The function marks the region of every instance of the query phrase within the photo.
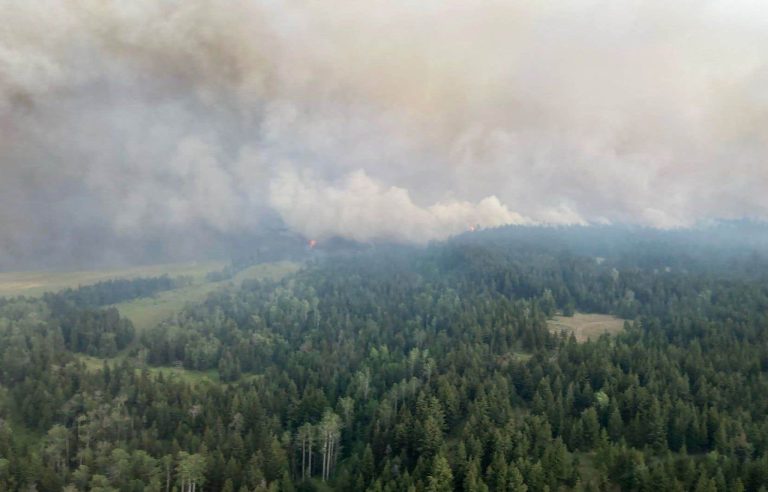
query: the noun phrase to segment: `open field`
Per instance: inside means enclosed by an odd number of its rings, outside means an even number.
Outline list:
[[[204,274],[196,276],[191,284],[177,289],[161,292],[152,297],[139,298],[114,305],[123,316],[131,319],[138,332],[152,328],[181,310],[189,303],[201,302],[211,293],[228,285],[237,284],[249,279],[268,279],[277,280],[300,269],[300,264],[293,262],[283,261],[255,265],[245,269],[230,279],[217,282],[205,281]],[[152,374],[162,373],[167,377],[176,377],[193,384],[205,381],[220,382],[217,370],[203,371],[195,371],[174,367],[147,367]],[[106,362],[111,365],[124,358],[136,345],[138,338],[132,344],[114,357],[106,359],[92,356],[78,355],[90,371],[100,370]],[[244,375],[241,381],[259,376],[253,375]]]
[[[226,263],[221,261],[202,262],[152,265],[119,269],[61,272],[22,272],[0,273],[0,297],[21,295],[30,296],[38,296],[46,292],[53,292],[67,288],[74,288],[112,279],[146,277],[153,277],[166,274],[172,277],[185,276],[192,278],[191,284],[174,290],[161,292],[153,297],[140,298],[115,305],[123,316],[130,318],[139,331],[155,325],[177,312],[189,302],[199,302],[205,299],[207,295],[215,290],[231,283],[237,284],[247,279],[262,278],[278,279],[297,270],[300,266],[296,263],[286,261],[254,265],[238,273],[234,278],[219,282],[209,282],[205,280],[206,273],[223,269]]]
[[[181,276],[189,276],[196,280],[202,280],[208,272],[219,270],[224,267],[226,263],[221,261],[208,261],[184,263],[163,264],[113,269],[78,271],[44,271],[22,272],[6,272],[0,273],[0,297],[21,295],[30,296],[37,296],[49,291],[55,291],[67,288],[74,288],[112,279],[124,278],[153,277],[167,274],[172,277]]]
[[[209,293],[215,290],[220,284],[207,282],[203,282],[168,291],[159,292],[154,297],[144,297],[116,304],[115,306],[123,317],[129,318],[139,332],[155,326],[182,309],[186,304],[203,301]]]
[[[265,263],[253,265],[239,272],[232,280],[236,285],[245,280],[256,279],[266,279],[277,280],[286,276],[299,270],[300,264],[295,262],[287,261],[278,261],[280,262]]]
[[[139,298],[114,305],[122,315],[132,320],[138,332],[153,327],[182,309],[188,303],[202,302],[211,292],[230,284],[238,284],[244,280],[261,278],[266,279],[279,279],[299,269],[299,263],[283,261],[272,263],[265,263],[252,266],[238,273],[233,279],[216,282],[205,281],[202,277],[194,280],[190,285],[177,289],[161,292],[153,297]]]
[[[574,332],[577,342],[583,342],[589,339],[596,339],[604,333],[614,334],[623,331],[624,320],[611,315],[575,313],[572,317],[556,316],[548,322],[551,331],[556,332],[564,331],[569,332]]]

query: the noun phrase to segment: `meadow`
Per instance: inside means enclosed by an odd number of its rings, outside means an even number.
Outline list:
[[[172,277],[186,276],[198,281],[204,279],[207,273],[222,269],[227,263],[222,261],[194,262],[162,264],[120,268],[92,270],[66,271],[35,271],[13,272],[0,272],[0,297],[22,296],[39,296],[46,292],[62,290],[68,288],[75,288],[113,279],[128,279],[142,277],[154,277],[166,274]]]
[[[123,317],[131,319],[138,334],[153,327],[172,317],[190,303],[202,302],[212,292],[230,286],[237,286],[247,279],[277,279],[296,271],[300,265],[294,262],[286,261],[253,265],[239,272],[230,279],[215,281],[207,280],[207,273],[220,271],[227,263],[218,261],[203,262],[163,264],[117,269],[58,272],[42,271],[0,273],[0,297],[26,296],[31,297],[41,296],[44,292],[52,292],[68,288],[75,288],[113,279],[126,279],[167,275],[173,277],[183,277],[189,280],[176,289],[160,292],[150,297],[142,297],[113,305]],[[193,371],[178,367],[148,368],[153,373],[162,373],[168,377],[176,377],[192,383],[219,381],[217,370]],[[136,345],[137,337],[132,344],[114,357],[102,358],[78,354],[88,369],[94,371],[100,370],[106,361],[111,365],[125,357]]]
[[[590,339],[594,340],[604,333],[612,334],[616,334],[624,330],[624,320],[611,315],[601,314],[589,314],[576,312],[573,316],[555,316],[548,322],[551,332],[558,333],[562,331],[574,334],[578,342],[584,342]]]

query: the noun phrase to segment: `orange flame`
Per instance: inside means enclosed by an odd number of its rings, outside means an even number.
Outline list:
[[[310,249],[314,249],[317,245],[317,241],[314,239],[310,239],[307,244]]]

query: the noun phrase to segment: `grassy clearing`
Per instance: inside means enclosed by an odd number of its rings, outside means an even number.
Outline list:
[[[38,296],[46,292],[93,284],[112,279],[124,278],[153,277],[167,274],[172,277],[181,276],[188,276],[197,281],[203,280],[208,272],[222,269],[226,263],[221,261],[200,262],[165,264],[142,266],[118,269],[91,270],[85,271],[44,271],[22,272],[8,272],[0,273],[0,296],[14,296],[18,295],[33,296]]]
[[[138,332],[154,327],[181,310],[189,303],[202,302],[208,294],[220,287],[220,283],[200,282],[177,289],[161,292],[152,297],[140,298],[116,304],[115,306],[123,317],[129,318],[134,324]]]
[[[214,262],[158,265],[118,270],[75,272],[40,272],[0,273],[0,296],[24,295],[31,296],[40,295],[45,292],[117,278],[127,278],[164,275],[192,277],[191,284],[173,290],[161,292],[152,297],[136,299],[114,305],[122,315],[132,320],[138,332],[154,327],[176,314],[189,303],[201,302],[212,292],[231,285],[238,285],[248,279],[268,279],[277,280],[300,269],[300,263],[284,261],[254,265],[240,272],[232,279],[212,283],[205,279],[207,273],[223,269],[226,263]],[[175,367],[146,367],[153,375],[162,373],[164,377],[179,379],[191,384],[220,383],[218,370],[198,371]],[[138,342],[134,343],[113,358],[100,358],[81,354],[77,357],[85,364],[88,371],[95,372],[101,370],[105,363],[112,366],[125,359]],[[242,375],[241,382],[259,379],[260,375]],[[4,396],[3,388],[0,387],[0,401]]]
[[[240,284],[243,280],[258,279],[265,279],[278,280],[286,276],[299,270],[300,264],[295,262],[287,261],[282,261],[278,262],[257,264],[243,270],[236,275],[232,281],[236,284]]]
[[[205,273],[194,277],[191,284],[177,289],[161,292],[153,297],[135,299],[115,305],[121,315],[130,319],[139,333],[144,330],[150,329],[172,317],[190,303],[201,302],[211,293],[231,285],[239,285],[242,281],[250,279],[269,279],[276,280],[295,272],[301,267],[299,263],[284,261],[283,262],[267,263],[252,266],[238,273],[233,279],[217,282],[205,281]],[[166,377],[176,377],[193,384],[207,381],[219,383],[219,376],[217,370],[197,371],[174,367],[147,367],[152,374],[162,373]],[[117,363],[126,357],[137,344],[138,338],[132,344],[114,357],[107,359],[83,355],[79,356],[90,372],[101,370],[105,362],[111,365]],[[256,378],[256,375],[244,375],[241,380]]]
[[[198,371],[174,367],[155,367],[147,366],[147,370],[154,376],[162,373],[166,379],[176,378],[191,384],[198,384],[203,382],[220,383],[218,371],[215,368],[207,371]],[[119,362],[120,357],[106,359],[80,354],[77,358],[84,363],[88,372],[96,372],[102,369],[106,361],[111,368]]]
[[[130,318],[139,330],[155,326],[183,308],[186,304],[203,301],[209,293],[229,284],[238,284],[247,279],[261,278],[278,279],[299,269],[299,263],[285,261],[255,265],[240,272],[232,279],[220,282],[208,282],[205,278],[208,273],[220,270],[226,266],[226,262],[218,261],[152,265],[120,269],[62,272],[22,272],[0,273],[0,297],[21,295],[30,296],[38,296],[44,293],[93,284],[112,279],[125,279],[141,277],[154,277],[166,274],[172,277],[184,276],[192,278],[191,284],[171,291],[161,292],[150,298],[140,298],[115,305],[123,316]]]
[[[186,383],[194,385],[205,383],[220,384],[230,384],[228,383],[222,383],[219,377],[218,371],[214,369],[203,371],[192,370],[181,367],[159,367],[145,366],[151,376],[156,376],[162,374],[166,380],[171,379],[181,380]],[[111,367],[115,366],[119,361],[120,357],[106,359],[80,354],[77,358],[84,363],[87,371],[95,373],[103,368],[105,361]],[[250,382],[258,380],[262,375],[257,374],[242,374],[237,383],[244,382]],[[137,371],[144,370],[137,367]]]
[[[232,279],[219,282],[211,282],[205,281],[204,277],[194,280],[192,284],[178,289],[162,292],[151,298],[140,298],[114,305],[120,312],[122,316],[129,318],[139,332],[156,326],[163,321],[171,317],[189,303],[201,302],[212,292],[231,284],[239,285],[245,279],[278,279],[298,270],[300,266],[298,263],[283,261],[285,262],[266,263],[252,266],[240,272]]]
[[[589,339],[596,339],[604,333],[615,334],[623,331],[624,324],[624,320],[611,315],[575,313],[572,317],[556,316],[548,322],[551,331],[558,333],[562,331],[573,332],[578,342],[584,342]]]
[[[532,358],[533,354],[527,352],[517,351],[512,351],[505,354],[498,356],[496,360],[498,365],[503,368],[506,368],[509,364],[511,362],[523,363],[526,362]]]
[[[148,367],[150,374],[155,375],[163,374],[166,379],[178,379],[187,383],[194,385],[202,383],[214,383],[218,384],[220,381],[218,371],[214,369],[206,371],[197,371],[180,368],[170,367]]]
[[[88,372],[95,372],[102,369],[105,361],[106,360],[113,362],[117,359],[104,359],[92,356],[85,355],[80,353],[77,357],[80,361],[84,363]]]

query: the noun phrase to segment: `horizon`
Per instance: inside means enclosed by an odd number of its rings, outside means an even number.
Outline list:
[[[422,244],[460,234],[470,226],[598,224],[629,224],[667,229],[685,228],[715,220],[768,220],[768,141],[764,133],[768,104],[761,93],[768,76],[768,20],[753,2],[661,2],[626,3],[582,1],[567,5],[550,2],[390,2],[365,8],[350,0],[336,0],[332,6],[292,0],[263,3],[240,0],[221,6],[209,0],[116,3],[43,0],[0,4],[7,28],[0,34],[0,264],[80,262],[83,258],[141,258],[143,251],[178,249],[180,257],[215,255],[222,244],[277,226],[307,238],[340,237],[358,242],[383,241]]]

